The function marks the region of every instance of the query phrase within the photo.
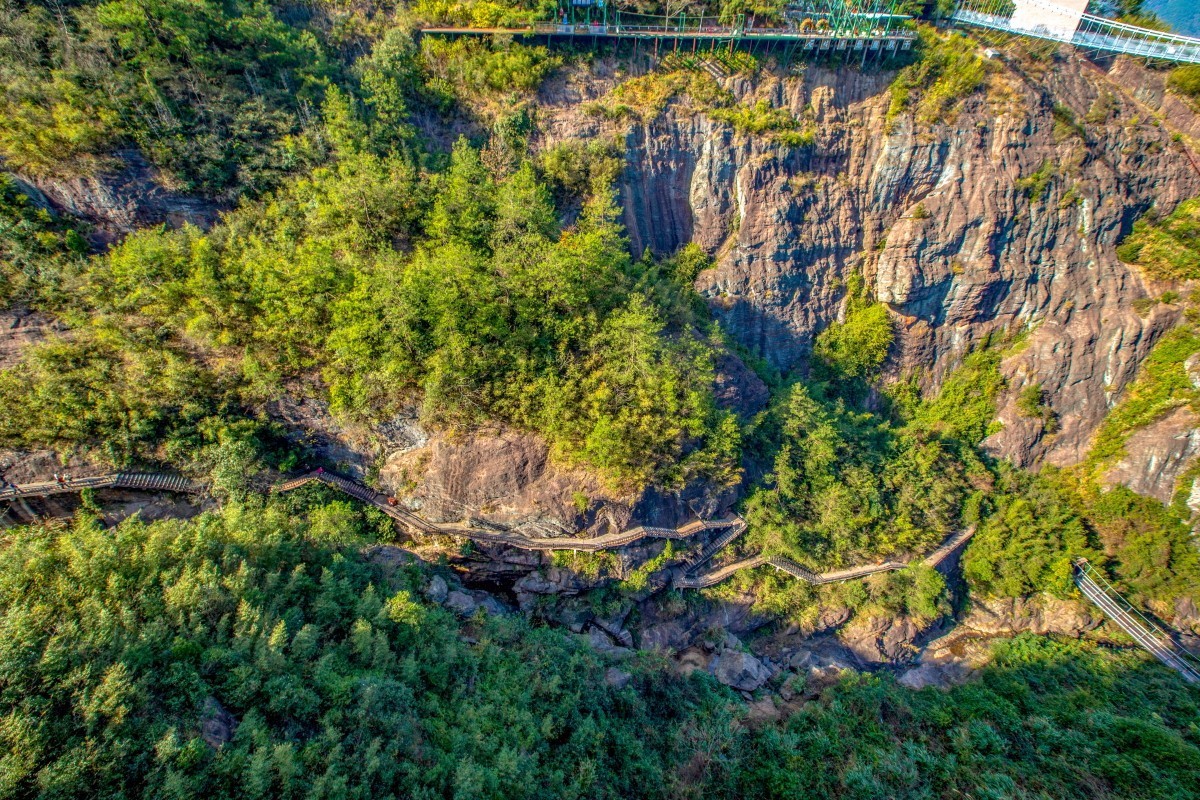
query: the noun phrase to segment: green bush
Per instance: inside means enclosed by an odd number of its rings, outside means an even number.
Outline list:
[[[787,110],[773,107],[765,100],[758,100],[754,105],[740,104],[714,108],[707,113],[714,118],[729,123],[738,131],[755,135],[770,135],[785,145],[793,147],[811,146],[815,141],[815,131],[811,129],[802,130],[801,122]]]
[[[1045,394],[1040,383],[1026,386],[1018,396],[1017,405],[1018,412],[1023,416],[1030,418],[1041,419],[1043,426],[1043,431],[1047,434],[1054,434],[1057,430],[1057,416],[1052,407],[1045,400]]]
[[[228,390],[217,377],[162,341],[134,341],[111,329],[83,330],[66,339],[49,341],[31,348],[19,365],[0,372],[0,440],[9,446],[83,451],[90,459],[120,467],[163,460],[207,470],[205,448],[218,442],[246,442],[258,458],[264,447],[262,425],[243,418]]]
[[[1200,65],[1185,65],[1173,69],[1167,79],[1167,85],[1169,89],[1194,101],[1200,101]]]
[[[561,202],[569,199],[581,200],[595,187],[608,187],[616,180],[623,165],[623,161],[618,143],[595,140],[584,142],[574,139],[556,143],[539,154],[538,163],[543,178]]]
[[[981,442],[995,430],[996,399],[1006,383],[999,371],[1001,353],[997,349],[983,348],[965,357],[963,364],[946,378],[937,396],[914,410],[910,424],[916,428],[933,431],[940,435],[975,445]]]
[[[1034,173],[1017,179],[1015,183],[1016,188],[1023,193],[1030,201],[1037,202],[1044,200],[1050,189],[1051,183],[1057,175],[1057,170],[1050,161],[1046,160]]]
[[[891,97],[886,119],[890,128],[900,114],[913,111],[918,124],[925,125],[951,121],[962,101],[985,85],[987,65],[978,55],[976,41],[957,33],[944,35],[928,27],[922,27],[919,32],[918,59],[902,70],[890,86]]]
[[[529,92],[537,88],[550,72],[562,63],[560,57],[552,54],[545,47],[516,44],[497,46],[472,38],[450,39],[428,37],[422,40],[422,51],[425,63],[432,75],[445,81],[459,90],[477,96],[490,93]]]
[[[1139,266],[1150,277],[1160,280],[1186,280],[1200,277],[1200,198],[1183,202],[1167,217],[1160,219],[1149,213],[1136,222],[1132,231],[1116,249],[1121,261]]]
[[[814,356],[822,360],[833,374],[841,378],[860,378],[869,376],[876,372],[885,360],[893,340],[892,324],[887,308],[881,303],[874,303],[863,307],[850,310],[847,314],[844,322],[832,324],[818,335],[814,348]]]
[[[1075,496],[1068,487],[1046,478],[1025,475],[1014,471],[1004,471],[1001,490],[992,499],[993,509],[981,523],[963,557],[963,572],[973,590],[984,596],[1018,597],[1037,592],[1049,592],[1061,597],[1073,594],[1072,559],[1079,557],[1097,558],[1088,529],[1076,508]]]
[[[0,33],[0,154],[12,168],[35,174],[90,174],[110,163],[106,154],[120,143],[132,141],[181,188],[227,197],[271,187],[287,172],[321,157],[305,139],[304,113],[334,72],[315,36],[281,22],[269,5],[248,0],[88,0],[64,5],[27,3],[6,10]]]
[[[21,190],[11,176],[0,172],[0,303],[6,306],[18,303],[32,306],[59,307],[65,303],[64,291],[80,268],[89,245],[75,222],[39,206]]]
[[[546,1],[526,2],[519,0],[418,0],[412,4],[412,13],[418,18],[431,23],[457,25],[481,28],[514,27],[527,25],[535,21],[554,18],[556,8],[555,3]]]

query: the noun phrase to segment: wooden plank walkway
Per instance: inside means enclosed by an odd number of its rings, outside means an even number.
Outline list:
[[[414,533],[460,537],[483,543],[503,545],[531,551],[567,551],[596,552],[622,547],[643,539],[688,540],[705,531],[726,529],[724,533],[684,562],[685,570],[673,580],[677,588],[704,588],[717,584],[741,570],[766,565],[815,585],[851,580],[882,572],[903,569],[906,563],[890,561],[817,574],[786,557],[760,554],[742,559],[704,574],[695,574],[698,569],[747,530],[747,522],[737,515],[711,520],[694,520],[678,528],[639,525],[625,530],[593,537],[530,537],[506,530],[488,530],[461,524],[434,524],[398,505],[393,498],[349,479],[323,470],[317,470],[272,486],[271,492],[279,493],[289,492],[314,482],[330,486],[359,501],[377,508]],[[116,473],[17,486],[10,485],[0,489],[0,501],[14,501],[93,489],[109,488],[196,494],[203,492],[205,487],[182,476],[165,473]],[[974,531],[973,527],[955,533],[922,562],[934,567],[970,538]]]
[[[781,556],[767,556],[760,555],[744,558],[705,574],[697,575],[690,569],[676,579],[674,585],[679,588],[706,588],[727,579],[740,570],[755,568],[766,564],[814,585],[820,585],[857,579],[873,574],[898,570],[907,567],[907,563],[895,561],[864,565],[822,573],[815,573],[791,560]],[[934,568],[972,537],[975,531],[974,525],[951,535],[934,551],[921,561],[925,565]]]
[[[0,489],[0,502],[28,498],[35,498],[79,492],[84,489],[98,489],[111,488],[196,494],[203,491],[204,487],[182,476],[165,473],[123,473],[64,479],[57,481],[18,485],[9,485]]]
[[[527,550],[544,551],[571,551],[594,552],[625,546],[646,538],[681,540],[688,539],[703,531],[730,527],[745,523],[737,515],[715,520],[694,520],[678,528],[669,528],[639,525],[622,531],[594,537],[529,537],[509,531],[491,531],[459,524],[433,524],[400,507],[385,495],[337,475],[322,471],[311,473],[275,486],[272,491],[281,492],[290,491],[311,482],[320,482],[334,487],[365,503],[372,505],[418,533],[462,537],[481,542],[505,545]]]

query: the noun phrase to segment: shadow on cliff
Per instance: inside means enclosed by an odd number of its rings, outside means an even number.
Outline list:
[[[711,311],[722,327],[755,356],[762,359],[787,377],[806,377],[809,369],[809,360],[812,350],[812,338],[807,335],[802,335],[790,327],[787,321],[767,312],[744,297],[706,297]]]

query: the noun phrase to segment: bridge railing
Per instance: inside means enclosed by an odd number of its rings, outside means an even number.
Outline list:
[[[1070,44],[1086,49],[1139,56],[1186,63],[1200,63],[1200,39],[1138,26],[1090,14],[1079,15],[1074,27],[1054,24],[1055,20],[1073,18],[1078,15],[1049,0],[1019,0],[1021,7],[1045,11],[1048,24],[1019,24],[1014,21],[1015,3],[1001,3],[994,0],[959,0],[953,19],[959,23],[1001,31],[1008,33]]]
[[[1200,660],[1176,643],[1173,637],[1125,599],[1085,558],[1075,560],[1076,583],[1083,594],[1097,606],[1140,645],[1164,664],[1180,673],[1190,683],[1200,683]]]
[[[514,29],[514,32],[525,31],[546,35],[601,36],[649,36],[667,38],[675,36],[741,39],[761,38],[806,41],[843,40],[847,39],[878,40],[882,39],[908,41],[914,40],[917,35],[915,30],[905,25],[890,27],[869,27],[865,26],[838,28],[741,27],[718,25],[633,24],[622,22],[601,22],[579,23],[545,21],[534,23],[530,26]],[[446,32],[470,32],[464,28],[446,28]],[[426,28],[426,33],[437,33],[439,28]]]

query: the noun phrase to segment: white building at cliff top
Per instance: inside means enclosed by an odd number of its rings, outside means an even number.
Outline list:
[[[1088,0],[1056,0],[1053,4],[1042,0],[1015,0],[1016,7],[1011,19],[1012,29],[1049,34],[1055,38],[1063,37],[1068,41],[1079,27],[1087,8]]]

